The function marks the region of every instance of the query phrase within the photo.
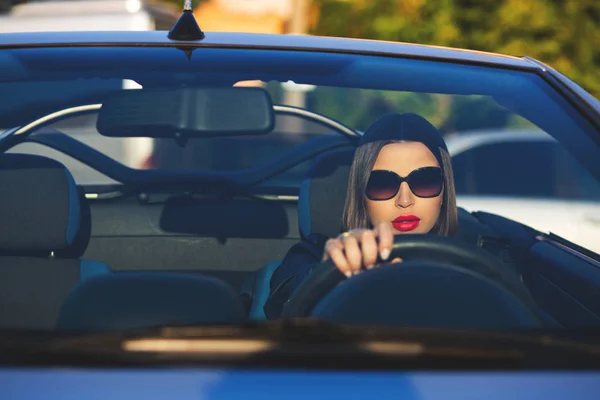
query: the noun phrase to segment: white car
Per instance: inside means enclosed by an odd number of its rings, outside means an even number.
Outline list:
[[[600,254],[600,189],[592,176],[551,136],[541,131],[511,131],[481,132],[465,133],[446,139],[453,162],[458,205],[470,211],[486,211],[518,221],[543,232],[553,232],[574,243]]]
[[[31,33],[37,32],[94,31],[149,31],[157,29],[170,29],[180,16],[179,10],[167,4],[150,0],[88,0],[84,1],[70,0],[30,1],[13,6],[8,13],[0,15],[0,33],[26,32]],[[128,166],[136,166],[151,155],[153,141],[149,138],[127,138],[117,142],[97,136],[95,116],[82,116],[60,124],[56,124],[51,128],[58,129],[99,150]],[[114,183],[114,181],[50,149],[37,145],[21,146],[20,151],[56,158],[70,166],[76,175],[85,177],[87,182],[101,183]],[[137,89],[142,86],[131,80],[104,81],[98,84],[107,90],[130,89]],[[74,84],[65,84],[64,91],[71,94],[84,93],[95,88],[89,84],[81,81]],[[12,100],[16,105],[29,95],[26,93],[18,93]],[[0,132],[8,128],[0,125]]]

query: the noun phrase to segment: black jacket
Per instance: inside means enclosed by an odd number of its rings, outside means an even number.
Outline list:
[[[274,319],[280,316],[284,305],[290,298],[292,294],[313,268],[321,263],[324,247],[327,237],[317,234],[311,234],[302,241],[294,245],[288,252],[280,265],[273,274],[270,284],[270,295],[265,304],[264,311],[268,319]]]

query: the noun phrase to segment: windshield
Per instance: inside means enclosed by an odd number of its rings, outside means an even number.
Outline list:
[[[5,329],[133,329],[138,316],[153,314],[152,319],[139,318],[141,326],[226,323],[269,319],[269,301],[279,302],[274,319],[286,318],[285,305],[301,284],[307,282],[322,259],[323,245],[311,242],[305,261],[295,261],[292,273],[281,267],[313,233],[329,238],[339,234],[349,174],[332,181],[315,172],[315,161],[346,151],[351,160],[359,139],[377,119],[392,113],[414,113],[427,120],[441,133],[450,157],[458,216],[458,232],[452,245],[475,249],[468,260],[454,257],[435,247],[430,275],[407,276],[405,281],[419,289],[412,296],[404,283],[405,297],[392,297],[394,290],[365,274],[325,290],[306,313],[342,322],[389,325],[454,326],[446,320],[420,317],[459,293],[472,293],[455,304],[479,298],[504,317],[526,303],[547,326],[571,326],[568,307],[574,297],[583,312],[600,312],[600,306],[589,290],[599,277],[594,264],[600,249],[600,180],[598,132],[584,116],[533,70],[368,55],[302,51],[204,48],[194,50],[189,58],[182,50],[169,47],[98,47],[10,49],[0,55],[0,92],[11,94],[0,99],[0,129],[15,129],[39,121],[35,127],[23,128],[5,142],[7,154],[33,154],[59,161],[74,178],[81,203],[77,211],[89,209],[89,224],[61,209],[59,184],[41,173],[32,180],[48,179],[47,201],[25,202],[20,198],[29,177],[13,177],[16,162],[6,156],[0,178],[13,183],[2,186],[2,197],[18,204],[9,210],[35,208],[29,217],[5,215],[21,228],[0,234],[0,254],[7,271],[2,281],[9,286],[0,324]],[[182,141],[175,137],[111,137],[98,133],[103,103],[124,92],[228,87],[265,89],[273,104],[274,126],[267,134],[218,134],[191,136]],[[523,329],[507,317],[492,323],[472,315],[468,329]],[[339,304],[352,304],[344,296],[364,296],[365,314],[378,314],[377,319],[363,320]],[[479,286],[471,292],[476,282],[442,269],[444,262],[466,269],[479,265]],[[406,310],[387,317],[381,303],[411,301]],[[497,273],[482,273],[482,264],[513,274],[491,283]],[[153,108],[140,104],[138,118],[152,119]],[[391,295],[369,304],[371,294],[391,289]],[[54,232],[67,229],[67,241],[53,239]],[[24,193],[39,193],[41,183]],[[244,318],[227,319],[240,311]],[[405,278],[389,275],[389,282]],[[432,304],[416,307],[428,298]],[[293,291],[284,288],[294,280]]]

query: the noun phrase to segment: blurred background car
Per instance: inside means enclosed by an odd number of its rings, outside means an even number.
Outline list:
[[[39,32],[74,31],[134,31],[167,30],[173,26],[180,14],[178,8],[168,3],[150,0],[57,0],[43,1],[11,2],[10,8],[5,1],[5,14],[0,14],[0,32]],[[81,117],[64,122],[61,127],[83,142],[92,142],[96,148],[129,165],[135,165],[148,157],[153,141],[148,138],[129,138],[118,143],[110,142],[97,142],[94,126],[95,121],[85,117]],[[103,90],[136,89],[140,87],[137,83],[131,80],[60,83],[60,90],[65,97],[94,90],[101,86]],[[9,98],[0,99],[0,108],[5,103],[10,103],[16,110],[21,104],[20,100],[28,97],[29,93],[21,89]],[[48,90],[57,90],[49,82]],[[7,128],[0,125],[0,131]],[[31,90],[40,90],[32,87]]]
[[[43,1],[22,2],[6,9],[6,13],[0,16],[0,32],[36,32],[73,31],[128,31],[167,30],[171,28],[179,16],[179,9],[167,3],[150,0],[59,0]]]
[[[475,132],[454,136],[447,139],[447,145],[452,156],[458,205],[468,210],[492,212],[520,222],[543,232],[559,233],[565,238],[600,254],[600,187],[593,176],[586,170],[552,137],[541,131],[501,131],[497,132]]]

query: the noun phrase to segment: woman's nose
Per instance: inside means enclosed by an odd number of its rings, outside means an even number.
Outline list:
[[[403,181],[400,187],[398,195],[396,199],[396,204],[398,207],[405,208],[412,206],[414,203],[414,196],[407,183]]]

